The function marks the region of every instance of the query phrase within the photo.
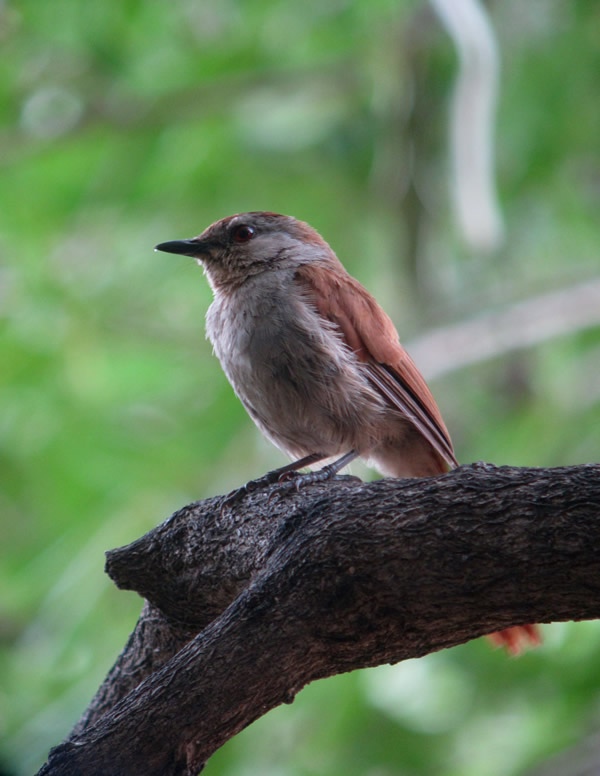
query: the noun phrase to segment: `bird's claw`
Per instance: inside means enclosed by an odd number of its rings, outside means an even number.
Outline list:
[[[248,490],[247,485],[241,487],[233,490],[225,496],[222,499],[220,507],[220,513],[222,517],[227,508],[242,500],[250,491]]]
[[[230,507],[244,499],[248,495],[271,485],[275,482],[279,484],[285,484],[285,481],[294,477],[298,473],[294,471],[279,474],[275,480],[272,472],[257,479],[248,482],[239,488],[235,489],[225,496],[221,503],[221,514],[222,516],[226,508]],[[268,503],[270,503],[272,497],[280,491],[278,486],[268,497]]]
[[[298,472],[292,471],[290,472],[285,472],[279,476],[276,486],[272,489],[267,498],[267,503],[270,504],[275,496],[282,498],[294,488],[297,493],[300,488],[300,479],[302,475]]]
[[[304,486],[334,478],[343,462],[350,456],[354,457],[357,455],[352,451],[336,463],[325,466],[319,470],[306,473],[302,473],[296,469],[285,467],[284,471],[274,470],[259,478],[248,482],[243,486],[230,492],[221,502],[221,516],[225,509],[232,506],[249,494],[275,484],[267,498],[267,503],[270,504],[274,496],[283,497],[293,489],[297,492]],[[296,465],[306,463],[305,459],[294,464]]]

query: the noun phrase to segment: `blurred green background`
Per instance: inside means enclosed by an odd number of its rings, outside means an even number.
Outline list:
[[[193,261],[152,252],[157,242],[195,235],[217,218],[241,211],[265,209],[292,214],[318,228],[350,270],[379,298],[424,369],[453,436],[459,460],[544,466],[597,461],[600,436],[600,307],[583,322],[576,317],[586,288],[599,287],[598,222],[600,202],[600,6],[594,1],[506,0],[488,6],[502,61],[495,135],[497,183],[505,230],[502,244],[487,253],[469,242],[455,217],[449,148],[449,109],[457,74],[456,48],[429,4],[399,0],[87,0],[5,0],[0,3],[0,292],[1,326],[0,502],[3,551],[0,566],[0,713],[2,773],[18,776],[32,773],[76,721],[133,628],[141,603],[135,595],[116,591],[103,573],[103,551],[129,542],[193,499],[223,492],[286,461],[255,432],[204,340],[203,319],[211,295]],[[306,688],[292,706],[274,710],[219,751],[205,768],[207,776],[318,776],[510,776],[523,773],[596,730],[600,721],[600,629],[597,622],[548,626],[543,647],[515,661],[480,640],[424,659],[328,679]],[[491,314],[495,357],[467,357],[477,338],[478,326],[455,352],[439,346],[446,333]],[[516,336],[503,330],[515,303],[525,316]],[[563,291],[543,315],[532,300]]]

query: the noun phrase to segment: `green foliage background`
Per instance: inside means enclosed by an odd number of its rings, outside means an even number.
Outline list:
[[[453,220],[447,169],[448,102],[456,72],[454,48],[425,4],[400,0],[87,0],[7,0],[0,4],[0,303],[1,307],[0,446],[2,557],[0,568],[0,719],[5,773],[30,774],[75,722],[131,631],[141,605],[136,595],[115,591],[103,574],[103,551],[135,539],[184,503],[228,489],[284,461],[258,435],[233,395],[203,336],[203,317],[211,296],[201,273],[189,260],[152,252],[155,243],[196,234],[212,221],[236,211],[269,209],[310,221],[330,242],[349,269],[381,300],[407,342],[422,332],[598,276],[600,181],[598,90],[600,67],[600,7],[593,1],[510,0],[490,6],[503,60],[497,139],[499,188],[507,229],[504,249],[489,257],[467,251]],[[293,705],[273,711],[219,751],[206,767],[206,775],[507,776],[518,775],[596,728],[600,711],[599,629],[596,623],[553,625],[545,630],[545,646],[515,662],[479,641],[416,661],[324,680],[304,690]],[[461,460],[544,466],[597,460],[600,435],[600,330],[596,327],[458,371],[432,383]]]

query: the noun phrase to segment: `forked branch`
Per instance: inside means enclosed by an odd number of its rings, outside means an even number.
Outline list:
[[[137,590],[148,601],[132,637],[91,704],[67,740],[52,751],[40,774],[93,776],[195,774],[218,747],[269,709],[288,701],[308,682],[337,673],[423,655],[515,624],[600,617],[600,466],[592,465],[554,469],[525,469],[475,464],[434,479],[381,481],[365,484],[353,478],[339,478],[281,498],[262,491],[221,515],[217,498],[189,505],[130,546],[108,553],[107,571],[119,587]]]

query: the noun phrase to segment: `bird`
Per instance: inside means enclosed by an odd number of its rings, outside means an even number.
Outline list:
[[[266,211],[256,211],[229,216],[213,223],[196,237],[159,243],[154,250],[193,257],[202,267],[214,295],[206,316],[206,334],[232,387],[261,433],[294,461],[234,491],[226,504],[252,489],[292,477],[296,487],[331,478],[358,456],[386,477],[429,477],[444,474],[458,465],[449,434],[436,403],[422,375],[402,345],[392,321],[369,292],[347,272],[329,245],[314,228],[294,217]],[[492,640],[517,653],[522,641],[538,642],[536,626],[518,626],[491,635]],[[325,461],[321,469],[301,474],[299,470]]]

